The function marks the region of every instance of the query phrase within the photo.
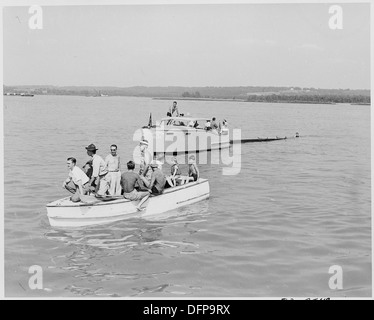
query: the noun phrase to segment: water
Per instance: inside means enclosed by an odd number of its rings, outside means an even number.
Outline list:
[[[134,218],[109,225],[67,230],[53,230],[47,221],[45,204],[68,194],[60,187],[67,174],[66,157],[75,156],[81,167],[88,158],[84,147],[94,142],[100,155],[106,156],[112,143],[117,143],[123,166],[132,156],[136,142],[132,141],[135,130],[148,122],[149,112],[155,120],[164,116],[171,102],[144,98],[102,97],[36,96],[32,98],[22,97],[4,97],[5,223],[5,296],[128,297],[313,297],[371,296],[371,269],[370,116],[370,106],[273,104],[234,102],[178,101],[181,112],[197,116],[213,115],[220,119],[227,118],[230,128],[242,128],[242,138],[285,136],[293,136],[297,130],[301,138],[264,143],[250,143],[241,146],[241,173],[234,176],[222,176],[223,165],[200,165],[201,175],[210,180],[211,196],[209,200],[176,210],[150,220]],[[330,290],[328,283],[330,278],[329,267],[337,264],[343,268],[343,290]],[[30,290],[28,283],[32,264],[43,268],[43,290]]]

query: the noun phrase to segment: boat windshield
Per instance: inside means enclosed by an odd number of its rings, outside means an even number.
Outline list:
[[[183,118],[179,119],[177,119],[163,120],[161,122],[161,126],[186,126],[188,125],[188,121],[187,120],[183,120]]]
[[[195,119],[179,117],[180,118],[175,118],[165,119],[161,120],[160,124],[161,128],[163,126],[185,127],[190,128],[200,129],[204,129],[205,120],[201,119]]]

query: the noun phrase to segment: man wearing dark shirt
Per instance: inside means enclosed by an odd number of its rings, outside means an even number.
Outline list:
[[[139,211],[143,210],[141,207],[144,202],[147,201],[150,195],[151,191],[142,192],[138,192],[135,188],[136,183],[141,184],[141,180],[138,174],[134,172],[135,167],[135,163],[133,161],[129,161],[127,164],[128,171],[121,175],[121,185],[124,192],[124,198],[125,198],[131,201],[140,201],[136,208]]]
[[[149,185],[149,189],[151,189],[152,193],[156,195],[161,194],[163,193],[166,181],[166,177],[165,176],[159,168],[157,163],[151,163],[150,165],[153,171],[151,178],[150,184]]]

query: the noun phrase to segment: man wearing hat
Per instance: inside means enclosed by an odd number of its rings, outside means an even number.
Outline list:
[[[97,149],[98,150],[94,144],[90,144],[86,149],[89,156],[92,157],[92,168],[93,168],[91,180],[90,181],[90,186],[94,181],[96,185],[96,191],[97,195],[102,196],[106,194],[110,187],[110,175],[108,175],[108,171],[105,162],[102,157],[96,154]]]
[[[140,166],[139,175],[146,175],[148,170],[148,165],[150,164],[152,157],[148,149],[148,141],[144,139],[142,139],[139,144],[140,148],[141,155],[140,160]],[[149,175],[148,180],[150,180],[150,173]]]

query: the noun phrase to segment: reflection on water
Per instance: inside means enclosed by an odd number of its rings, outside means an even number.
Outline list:
[[[102,283],[107,282],[133,282],[151,280],[156,280],[161,276],[167,276],[170,271],[148,272],[131,271],[118,261],[133,261],[141,261],[145,255],[158,255],[167,259],[167,256],[176,256],[180,254],[199,254],[199,244],[184,240],[179,241],[167,240],[167,234],[170,229],[184,229],[184,233],[191,234],[202,231],[195,228],[195,224],[205,223],[210,215],[208,202],[205,201],[185,208],[181,208],[150,219],[130,219],[103,226],[94,226],[83,228],[67,230],[52,229],[48,228],[44,235],[47,240],[61,243],[72,250],[61,256],[57,250],[50,251],[52,264],[49,269],[58,269],[64,272],[75,273],[74,277],[77,282]],[[166,284],[149,287],[133,287],[130,291],[121,289],[121,295],[137,296],[149,293],[159,293],[171,288],[174,293],[187,294],[182,287],[177,290],[171,285]],[[102,287],[88,288],[83,286],[71,285],[64,289],[76,295],[89,296],[113,297],[120,296],[116,293],[105,293]],[[120,264],[110,267],[110,273],[107,268],[100,267],[103,259],[114,259]]]

